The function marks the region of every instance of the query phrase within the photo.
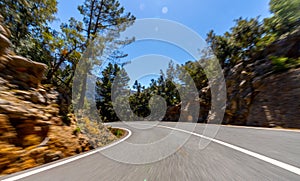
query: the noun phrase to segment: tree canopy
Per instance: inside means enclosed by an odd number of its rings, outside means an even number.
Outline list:
[[[257,53],[273,42],[279,39],[281,35],[292,32],[299,27],[300,23],[300,0],[289,0],[285,1],[281,0],[271,0],[269,4],[272,16],[261,21],[260,22],[259,17],[250,19],[246,18],[240,18],[234,21],[236,24],[230,30],[222,35],[216,35],[212,29],[207,35],[207,41],[216,56],[219,60],[222,67],[231,67],[238,63],[247,61],[253,57]]]
[[[93,73],[94,64],[102,65],[103,60],[99,60],[97,55],[92,56],[93,62],[83,54],[96,38],[100,38],[101,42],[97,45],[102,49],[106,48],[113,49],[112,45],[118,47],[132,43],[134,39],[116,40],[116,37],[135,21],[135,17],[122,6],[118,0],[85,0],[82,5],[78,6],[82,19],[71,17],[68,22],[61,23],[60,30],[55,30],[50,27],[50,23],[56,19],[57,5],[57,0],[1,0],[0,5],[1,13],[12,34],[13,49],[19,54],[36,61],[42,62],[48,65],[47,79],[44,83],[50,83],[60,87],[70,96],[76,68],[80,67],[79,75],[80,81],[75,83],[79,86],[80,94],[75,95],[78,102],[75,106],[82,107],[85,101],[87,76]],[[222,35],[217,35],[212,29],[207,35],[207,43],[221,64],[222,68],[231,68],[241,62],[246,64],[259,52],[284,35],[290,33],[299,28],[300,22],[300,0],[269,0],[271,16],[262,20],[258,17],[252,18],[237,18],[233,27]],[[178,90],[182,86],[180,80],[186,80],[185,74],[180,73],[183,69],[187,71],[193,79],[198,90],[209,85],[204,70],[199,66],[199,62],[190,61],[180,66],[176,66],[171,62],[168,69],[164,72],[162,71],[158,79],[153,79],[147,87],[136,81],[131,89],[131,95],[129,99],[130,105],[134,113],[139,116],[144,117],[150,114],[149,102],[152,95],[159,95],[166,99],[167,106],[178,105],[181,101]],[[97,105],[103,120],[108,121],[119,120],[113,109],[111,97],[111,86],[117,72],[122,72],[124,79],[124,88],[128,78],[122,66],[115,61],[127,55],[120,51],[111,51],[108,58],[112,60],[98,76],[96,90]],[[272,57],[272,61],[282,64],[286,63],[289,59],[285,57],[276,58]]]

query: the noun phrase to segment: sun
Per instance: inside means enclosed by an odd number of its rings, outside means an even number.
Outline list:
[[[166,6],[162,8],[162,12],[163,14],[167,14],[168,12],[168,6],[167,8]]]

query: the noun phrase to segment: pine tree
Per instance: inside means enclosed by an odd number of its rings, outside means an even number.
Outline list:
[[[48,42],[43,38],[43,34],[49,30],[49,25],[55,18],[55,14],[57,11],[57,0],[0,0],[0,13],[4,18],[4,22],[8,27],[11,32],[11,37],[10,39],[13,45],[14,51],[18,54],[36,61],[42,62],[48,64],[52,59],[51,53],[47,47]]]
[[[113,85],[117,87],[114,91],[120,91],[120,92],[115,92],[115,94],[120,94],[125,93],[121,91],[123,91],[129,90],[128,85],[129,78],[123,68],[122,68],[116,64],[109,63],[107,67],[102,71],[101,76],[97,81],[96,84],[96,104],[101,118],[103,122],[112,121],[119,121],[119,119],[114,109],[112,101],[112,97]],[[118,82],[113,82],[115,81],[117,76],[122,79],[120,81],[118,78]],[[123,110],[126,111],[128,110]]]

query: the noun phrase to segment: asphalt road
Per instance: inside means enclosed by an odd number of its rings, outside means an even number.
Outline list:
[[[25,180],[51,181],[68,180],[135,181],[182,181],[189,180],[193,181],[204,180],[294,180],[300,180],[300,132],[263,129],[257,129],[241,127],[234,127],[211,125],[206,129],[206,125],[200,124],[195,125],[188,123],[164,123],[151,127],[149,126],[150,122],[144,122],[131,125],[120,123],[114,123],[113,126],[127,128],[131,131],[126,140],[107,148],[81,155],[81,159],[77,156],[57,162],[52,163],[44,166],[1,178],[1,180],[12,180],[16,179]],[[202,136],[203,132],[205,137]]]

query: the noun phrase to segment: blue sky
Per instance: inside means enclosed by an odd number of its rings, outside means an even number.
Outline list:
[[[189,0],[120,0],[121,5],[125,7],[126,11],[131,13],[139,19],[146,18],[160,18],[175,21],[184,25],[198,33],[204,40],[208,32],[212,29],[218,34],[222,34],[230,29],[234,24],[233,20],[241,17],[250,18],[259,16],[263,18],[270,16],[268,8],[269,0]],[[194,59],[188,53],[175,46],[166,43],[151,41],[135,42],[122,50],[129,54],[129,56],[123,60],[125,61],[132,60],[138,57],[150,54],[156,54],[168,57],[173,60],[177,61],[181,64],[189,60]],[[78,0],[70,2],[70,0],[59,0],[58,10],[59,9],[57,16],[59,19],[52,24],[54,28],[59,28],[59,25],[63,22],[67,22],[68,19],[73,16],[77,19],[82,19],[77,9],[78,4],[82,4],[83,0]],[[145,85],[150,78],[149,77],[142,81]],[[147,67],[139,67],[142,69],[147,69]]]
[[[223,33],[234,25],[233,20],[241,17],[252,17],[261,16],[262,18],[270,16],[268,8],[269,0],[198,0],[120,0],[121,5],[125,7],[126,11],[132,12],[137,18],[162,18],[176,21],[189,27],[197,32],[204,37],[208,31],[212,29],[219,34]],[[70,0],[59,0],[59,10],[57,15],[60,20],[54,23],[54,27],[59,27],[60,22],[66,22],[71,16],[80,17],[76,7],[84,1],[82,0],[78,0],[70,2]]]

